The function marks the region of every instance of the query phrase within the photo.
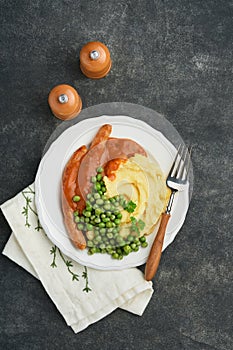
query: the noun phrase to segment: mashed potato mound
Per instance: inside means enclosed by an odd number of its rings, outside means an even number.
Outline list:
[[[122,212],[121,229],[120,234],[124,237],[128,235],[131,222],[130,217],[134,216],[137,220],[141,219],[146,225],[139,235],[150,234],[153,230],[162,213],[166,207],[168,199],[170,193],[166,185],[166,179],[157,161],[153,160],[141,155],[137,154],[130,158],[119,166],[115,173],[116,177],[112,182],[106,175],[104,179],[107,191],[106,194],[109,198],[120,194],[124,195],[127,201],[133,201],[136,205],[134,212],[130,213],[122,209],[121,214]]]

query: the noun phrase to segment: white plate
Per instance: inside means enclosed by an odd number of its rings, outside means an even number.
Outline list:
[[[82,145],[89,145],[101,125],[108,123],[113,127],[111,136],[125,138],[130,138],[142,145],[159,163],[165,175],[168,173],[176,152],[175,147],[166,139],[162,133],[154,129],[144,122],[130,117],[122,116],[102,116],[96,118],[86,119],[65,130],[52,144],[43,158],[40,163],[36,177],[35,183],[36,203],[39,219],[43,228],[51,241],[66,255],[83,265],[103,270],[113,270],[129,268],[141,265],[146,262],[153,240],[158,228],[148,237],[148,248],[142,248],[137,252],[132,253],[120,260],[116,260],[107,254],[100,254],[88,255],[86,250],[79,250],[75,248],[70,240],[63,221],[63,216],[61,206],[61,181],[63,169],[73,152]],[[171,243],[182,226],[188,209],[189,204],[188,187],[187,190],[176,194],[164,241],[163,250]]]

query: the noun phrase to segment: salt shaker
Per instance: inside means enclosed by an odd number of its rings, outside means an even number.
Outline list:
[[[78,93],[72,86],[64,84],[63,84],[55,86],[50,92],[48,98],[48,102],[53,114],[58,118],[62,120],[69,120],[74,118],[80,113],[82,106],[82,101]]]
[[[107,47],[102,43],[98,41],[90,42],[83,46],[80,52],[80,68],[84,75],[92,79],[99,79],[105,77],[109,72],[111,68],[112,62],[110,57],[110,53]]]

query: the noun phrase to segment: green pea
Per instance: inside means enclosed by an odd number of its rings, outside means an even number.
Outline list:
[[[81,198],[79,197],[81,196],[76,195],[74,196],[73,197],[73,201],[75,202],[79,202]]]
[[[101,199],[102,198],[105,202],[107,200],[107,196],[106,195],[102,195]]]
[[[88,204],[86,207],[86,211],[87,211],[91,212],[92,210],[92,206]]]
[[[99,194],[97,192],[96,194],[95,192],[94,197],[96,200],[101,198]]]
[[[103,193],[100,189],[98,192],[101,197],[102,197]]]
[[[132,250],[130,246],[129,245],[125,245],[123,248],[124,252],[129,254]]]
[[[122,254],[120,255],[119,253],[118,260],[122,260],[123,259],[123,255]]]
[[[106,253],[106,249],[104,248],[105,249],[101,249],[101,253],[103,254]]]
[[[110,217],[112,215],[111,211],[107,211],[106,214],[107,217]]]
[[[99,208],[98,208],[96,209],[95,210],[95,215],[99,216],[102,212],[103,211]]]
[[[113,253],[112,255],[113,259],[118,259],[119,255],[118,253]]]
[[[95,219],[95,215],[91,215],[90,219],[93,220]]]
[[[141,243],[141,247],[145,248],[149,245],[148,244],[146,241]]]
[[[104,222],[100,222],[99,225],[100,228],[105,228],[105,223]]]
[[[129,242],[133,242],[134,241],[134,237],[132,235],[128,235],[127,239]]]
[[[109,211],[111,209],[111,205],[109,204],[105,204],[104,207],[105,210]],[[108,217],[107,213],[106,214]],[[110,215],[111,215],[111,214],[110,213]]]
[[[95,185],[95,189],[98,190],[96,191],[101,190],[101,186],[100,183],[96,182]]]
[[[122,214],[120,213],[118,213],[117,216],[118,219],[122,219]]]
[[[106,217],[101,220],[106,223],[110,221],[110,218]]]
[[[118,203],[120,199],[120,197],[121,196],[117,195],[116,194],[115,199]]]
[[[85,223],[89,223],[90,219],[87,217],[84,219]]]
[[[106,188],[107,187],[103,186],[102,185],[101,190],[104,194],[106,192]]]
[[[74,220],[76,223],[80,222],[80,217],[79,216],[75,216]]]
[[[101,205],[105,202],[100,198],[96,200],[96,204]]]
[[[95,247],[93,247],[90,249],[92,254],[93,254],[97,252],[97,248]]]
[[[105,184],[106,183],[102,180],[99,182],[101,186],[104,186]]]
[[[142,243],[146,241],[146,240],[145,236],[140,236],[142,237],[139,237],[140,242]]]
[[[133,251],[134,250],[138,247],[137,246],[135,243],[131,243],[130,245]]]
[[[94,183],[96,183],[97,179],[96,180],[96,176],[92,176],[91,178],[91,182]]]
[[[101,228],[99,232],[100,232],[101,235],[105,235],[106,231],[107,230],[103,227],[104,228]],[[101,224],[100,222],[99,226]]]
[[[106,245],[103,243],[101,243],[99,247],[101,249],[105,249]]]
[[[103,168],[102,167],[98,167],[96,170],[97,173],[102,173],[103,172]]]
[[[103,219],[107,217],[106,216],[103,212],[103,214],[101,214],[101,218]]]
[[[111,233],[107,233],[107,237],[110,239],[113,238],[113,234],[110,232]]]
[[[102,176],[103,175],[99,174],[96,176],[97,180],[97,181],[101,181],[102,180]]]
[[[137,246],[133,249],[135,253],[136,252],[139,250],[139,246]]]
[[[116,225],[119,225],[121,221],[120,219],[115,219],[114,222]]]
[[[84,223],[85,221],[85,217],[83,216],[80,217],[80,222]]]
[[[115,200],[114,197],[110,197],[112,198],[109,198],[109,200],[112,204]]]
[[[106,222],[106,226],[107,228],[111,228],[112,227],[112,223],[113,222],[110,221]]]
[[[75,210],[73,214],[75,217],[79,215],[79,211],[77,210],[76,211]]]
[[[122,252],[121,248],[117,248],[116,251],[118,254],[122,254]]]
[[[87,225],[87,229],[88,231],[92,231],[93,229],[93,225],[89,223]]]
[[[95,202],[95,198],[92,196],[91,195],[90,202],[90,203],[94,203]]]
[[[89,219],[91,216],[91,211],[85,211],[84,216],[88,217]]]
[[[95,223],[99,224],[101,221],[99,217],[96,217],[94,220]]]
[[[129,254],[129,252],[127,252],[123,250],[122,253],[124,256],[130,255]]]
[[[87,199],[91,199],[92,196],[89,192],[87,195]]]
[[[87,247],[91,248],[92,247],[94,246],[93,242],[90,240],[88,240],[87,243]]]
[[[113,213],[110,217],[110,220],[113,221],[114,221],[116,217],[115,216]]]
[[[81,223],[80,222],[77,226],[77,227],[79,230],[83,230],[84,229],[84,225]]]

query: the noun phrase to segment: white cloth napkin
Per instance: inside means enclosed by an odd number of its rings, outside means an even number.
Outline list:
[[[10,237],[2,253],[24,268],[34,276],[40,280],[46,291],[66,321],[67,325],[71,326],[75,333],[80,332],[91,324],[101,319],[119,307],[135,314],[142,315],[153,293],[152,283],[145,281],[143,274],[139,269],[135,268],[127,269],[119,271],[102,271],[82,266],[66,256],[48,239],[39,222],[34,201],[34,188],[33,184],[0,206],[13,232]]]

